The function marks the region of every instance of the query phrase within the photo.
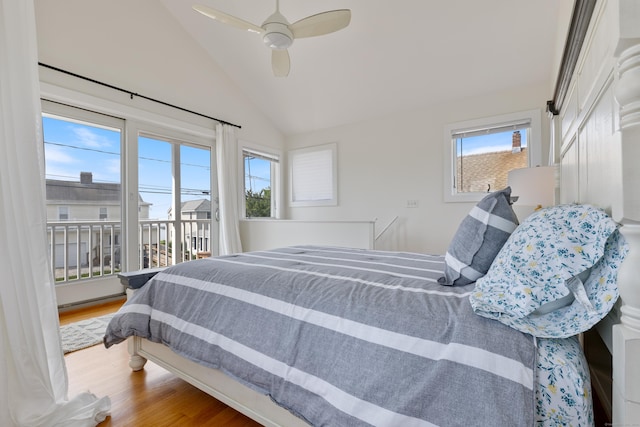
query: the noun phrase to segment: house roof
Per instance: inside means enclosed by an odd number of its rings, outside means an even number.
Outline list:
[[[464,156],[464,160],[463,167],[461,167],[461,158],[458,156],[458,165],[457,170],[458,174],[457,181],[461,184],[461,191],[466,192],[481,192],[501,190],[507,186],[508,172],[513,169],[527,167],[527,151],[525,147],[518,151],[509,150],[492,152]]]
[[[120,191],[122,186],[118,183],[104,183],[94,182],[90,173],[82,173],[83,177],[80,182],[74,181],[46,179],[46,198],[48,202],[77,203],[85,202],[98,204],[100,203],[107,204],[120,203],[121,199]],[[138,195],[140,205],[150,205],[150,203],[144,201],[140,195]]]
[[[211,204],[210,200],[206,199],[197,199],[199,200],[194,200],[183,202],[181,205],[181,212],[211,212]]]
[[[121,198],[120,193],[120,184],[100,183],[83,184],[78,182],[59,180],[54,180],[46,179],[46,195],[48,201],[92,202],[119,202]]]

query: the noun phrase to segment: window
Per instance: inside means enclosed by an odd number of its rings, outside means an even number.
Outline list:
[[[294,150],[289,151],[290,181],[290,203],[291,207],[312,206],[337,206],[337,143],[320,146]]]
[[[539,109],[523,112],[451,124],[445,127],[445,151],[447,155],[445,169],[445,181],[444,197],[446,202],[459,201],[471,202],[480,200],[486,193],[507,187],[507,173],[513,169],[536,166],[541,164],[541,122]]]
[[[106,207],[100,207],[99,218],[101,220],[107,220],[108,218],[108,211]]]
[[[244,199],[242,216],[247,218],[266,217],[277,218],[277,189],[276,187],[279,168],[279,154],[268,152],[268,149],[258,149],[242,147],[243,171],[243,176],[244,188],[242,200]]]
[[[69,218],[69,208],[65,206],[59,206],[58,209],[58,220],[68,220]]]

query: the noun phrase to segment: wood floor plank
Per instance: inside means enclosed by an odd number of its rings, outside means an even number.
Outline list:
[[[60,324],[63,325],[105,315],[117,311],[124,303],[127,297],[123,297],[107,302],[88,307],[66,309],[60,312],[59,315]]]
[[[65,358],[69,381],[69,396],[73,397],[79,393],[89,391],[99,397],[109,396],[111,400],[111,416],[98,426],[102,427],[186,427],[190,426],[223,427],[259,427],[258,423],[229,407],[151,362],[147,363],[142,371],[132,372],[128,365],[128,355],[126,342],[106,349],[102,344],[67,354]],[[60,313],[61,325],[84,319],[103,315],[116,310],[121,306],[122,302],[111,305]]]

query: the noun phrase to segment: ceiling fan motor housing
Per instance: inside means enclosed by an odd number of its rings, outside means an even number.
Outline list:
[[[287,49],[293,43],[294,37],[288,26],[288,22],[285,17],[278,12],[277,12],[268,17],[261,27],[265,30],[263,38],[265,45],[272,49],[281,50]]]

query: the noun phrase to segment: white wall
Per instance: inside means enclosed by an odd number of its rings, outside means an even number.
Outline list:
[[[313,133],[289,137],[286,141],[286,150],[334,142],[338,143],[338,191],[339,203],[337,207],[288,208],[289,218],[299,220],[364,220],[378,218],[378,231],[396,216],[400,217],[390,229],[384,249],[405,250],[430,253],[444,253],[452,236],[460,222],[474,204],[470,203],[447,203],[443,202],[444,126],[448,123],[538,108],[543,112],[543,161],[548,161],[549,126],[544,109],[551,95],[548,81],[538,85],[451,103],[434,108],[407,112],[364,123],[359,123]],[[407,200],[418,200],[419,208],[406,208]]]
[[[369,221],[301,221],[260,219],[240,220],[240,232],[243,251],[258,251],[296,245],[323,245],[369,249],[374,249],[374,223]]]
[[[432,109],[416,110],[374,120],[287,138],[285,147],[289,149],[334,142],[338,142],[339,188],[339,205],[335,207],[309,208],[287,208],[285,199],[285,218],[304,220],[379,220],[375,229],[380,230],[396,216],[400,217],[383,239],[386,248],[436,253],[443,253],[458,224],[472,205],[467,203],[443,203],[443,128],[447,123],[537,108],[543,110],[552,93],[553,82],[549,80],[532,87],[455,102]],[[39,61],[193,110],[241,125],[238,136],[241,140],[282,149],[284,137],[173,19],[159,2],[151,0],[67,0],[63,1],[35,0],[39,50]],[[41,68],[41,80],[59,82],[60,76]],[[547,119],[543,113],[544,131],[543,159],[547,159],[548,143]],[[405,208],[408,199],[418,200],[419,208]],[[127,102],[127,95],[118,95],[121,101]]]
[[[67,0],[63,1],[35,0],[39,62],[60,68],[195,111],[240,125],[239,138],[281,149],[283,136],[256,108],[231,80],[186,33],[159,2],[151,0]],[[66,78],[40,67],[42,81],[66,82],[95,91],[90,83],[85,84],[73,78]],[[128,96],[113,92],[121,102],[128,102]],[[137,99],[131,102],[143,102]]]

